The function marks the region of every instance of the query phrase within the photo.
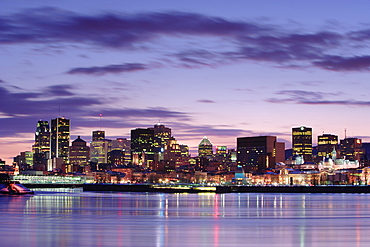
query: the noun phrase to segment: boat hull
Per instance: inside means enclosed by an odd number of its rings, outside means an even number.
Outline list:
[[[4,183],[0,183],[0,194],[13,194],[17,195],[26,194],[33,194],[35,193],[21,184],[12,182],[6,182]]]

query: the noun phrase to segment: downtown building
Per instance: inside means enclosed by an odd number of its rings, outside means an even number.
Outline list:
[[[33,169],[41,171],[45,171],[47,167],[47,161],[50,157],[50,132],[49,123],[50,122],[41,120],[37,122],[37,125],[35,133],[34,145],[32,146],[33,158]]]
[[[364,151],[362,148],[362,140],[358,138],[344,138],[346,139],[340,141],[340,156],[345,159],[353,161],[358,160],[356,161],[361,161],[363,157],[364,153]]]
[[[337,135],[329,134],[318,135],[318,144],[317,148],[318,152],[317,157],[317,161],[321,161],[330,156],[330,157],[334,159],[337,158],[336,155],[338,152],[338,137]],[[333,152],[335,155],[335,157],[333,157]]]
[[[293,155],[298,155],[303,157],[304,161],[309,161],[310,163],[313,159],[312,154],[313,154],[312,149],[313,151],[312,144],[312,128],[303,126],[299,127],[296,127],[292,128],[292,143]]]
[[[55,119],[51,119],[50,124],[50,158],[48,161],[48,166],[47,170],[50,171],[57,169],[58,170],[62,170],[64,164],[68,163],[70,139],[70,120],[64,117],[60,117]]]
[[[69,149],[69,164],[75,167],[78,167],[75,169],[73,168],[72,167],[72,171],[78,171],[83,172],[83,169],[78,169],[77,168],[81,167],[87,166],[90,159],[90,148],[84,140],[83,140],[79,135],[78,138],[73,141],[72,144]]]
[[[275,164],[279,162],[284,162],[285,158],[285,143],[281,142],[277,142],[276,136],[259,136],[255,137],[243,137],[237,138],[237,165],[243,167],[245,171],[253,171],[264,170],[270,168],[275,168]]]

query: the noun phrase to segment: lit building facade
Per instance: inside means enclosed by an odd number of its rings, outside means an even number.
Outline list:
[[[125,138],[117,138],[116,140],[112,140],[112,145],[111,150],[119,150],[124,152],[124,163],[127,164],[131,161],[131,141]]]
[[[68,156],[70,137],[70,120],[63,117],[54,119],[51,120],[50,149],[51,154],[50,157],[51,159],[56,158],[62,158],[64,163],[68,163]]]
[[[51,158],[50,157],[50,132],[49,123],[50,122],[41,120],[37,122],[37,125],[35,133],[35,141],[33,146],[32,147],[34,155],[33,156],[33,162],[34,166],[33,168],[37,170],[44,171],[46,170],[47,163],[47,159]]]
[[[213,154],[213,146],[209,139],[206,137],[204,137],[201,141],[198,146],[198,155],[199,157],[212,156]]]
[[[38,121],[35,133],[35,142],[33,146],[33,152],[36,153],[49,153],[50,151],[50,135],[49,122],[40,120],[41,121]]]
[[[299,127],[292,128],[292,141],[293,155],[302,155],[305,161],[312,161],[312,128],[303,126]]]
[[[105,139],[97,139],[99,140],[92,141],[90,144],[90,160],[95,163],[98,164],[104,164],[108,163],[108,153],[111,149],[112,144],[111,140]]]
[[[329,155],[331,156],[334,149],[336,152],[338,149],[338,136],[336,135],[328,134],[324,134],[319,136],[318,137],[318,148],[317,146],[318,152],[318,160],[322,160]],[[334,158],[338,158],[336,157],[331,157]]]
[[[155,149],[156,143],[153,129],[148,129],[139,128],[131,130],[131,155],[132,163],[135,165],[140,165],[146,167],[147,167],[151,166],[155,159]]]
[[[282,162],[285,160],[285,143],[277,142],[276,136],[258,136],[256,137],[245,137],[237,138],[237,162],[238,166],[244,167],[246,171],[255,171],[264,169],[269,168],[275,168],[275,163]]]
[[[96,141],[105,139],[105,131],[99,130],[95,131],[93,131],[92,134],[92,141]]]
[[[340,153],[341,157],[346,159],[349,160],[355,160],[360,161],[364,152],[362,148],[362,140],[358,138],[347,138],[345,139],[340,141]]]
[[[113,150],[109,152],[108,153],[108,158],[107,156],[108,162],[109,164],[122,165],[126,164],[125,163],[125,152],[123,150],[119,150],[115,149],[117,150]]]
[[[87,164],[90,159],[90,147],[87,146],[85,141],[78,136],[78,138],[72,142],[72,145],[70,146],[69,153],[69,162],[70,164],[79,165],[83,165]]]

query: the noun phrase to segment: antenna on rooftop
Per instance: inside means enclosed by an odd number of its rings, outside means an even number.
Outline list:
[[[343,139],[347,139],[347,133],[346,135],[347,131],[347,127],[344,128],[345,138]]]
[[[101,120],[102,114],[99,114],[100,122],[100,129],[99,129],[101,132]]]

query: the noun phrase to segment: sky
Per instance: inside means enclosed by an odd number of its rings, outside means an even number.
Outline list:
[[[0,9],[0,158],[10,163],[13,157],[24,151],[31,151],[37,122],[62,116],[71,119],[71,141],[80,136],[87,141],[91,141],[91,131],[105,129],[107,138],[130,138],[130,129],[147,128],[159,123],[171,128],[173,136],[182,144],[189,145],[193,156],[197,155],[196,147],[205,135],[216,146],[221,144],[235,149],[237,137],[273,135],[291,147],[291,127],[308,126],[313,128],[313,143],[321,133],[335,134],[344,139],[346,129],[347,136],[362,138],[363,142],[370,142],[369,116],[370,27],[370,1],[296,0],[223,1],[217,0],[158,1],[154,0],[122,1],[99,0],[83,1],[1,1]]]

